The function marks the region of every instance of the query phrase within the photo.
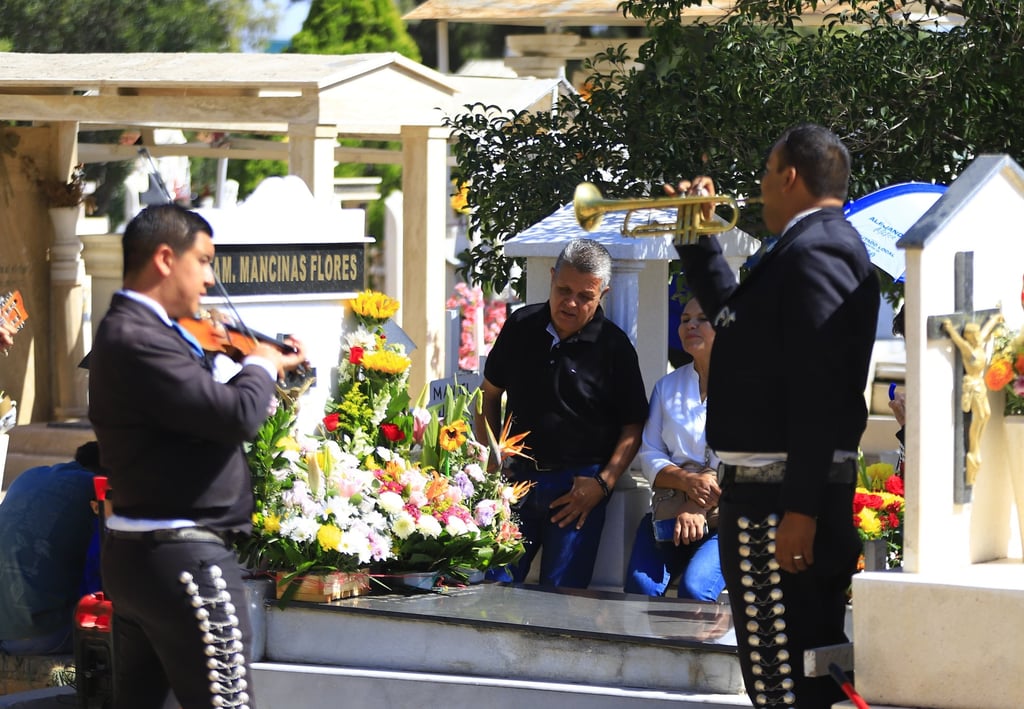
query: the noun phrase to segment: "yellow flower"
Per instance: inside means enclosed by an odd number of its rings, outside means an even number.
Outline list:
[[[359,293],[356,298],[351,301],[353,311],[361,317],[384,321],[394,316],[400,306],[399,301],[389,297],[382,293],[366,290]]]
[[[871,484],[871,489],[876,490],[884,489],[885,483],[895,472],[894,466],[887,463],[877,463],[866,467],[866,473],[867,477]]]
[[[460,419],[449,425],[443,426],[439,434],[439,444],[442,449],[451,452],[456,450],[462,446],[467,440],[468,426],[465,420]]]
[[[878,538],[881,533],[881,521],[874,510],[869,508],[863,508],[859,514],[860,520],[860,528],[867,534],[869,538]]]
[[[385,350],[365,354],[361,362],[362,366],[369,370],[380,372],[386,374],[396,375],[404,373],[411,366],[411,360],[407,357],[398,353]]]
[[[282,450],[291,451],[300,451],[302,448],[294,436],[289,435],[282,438],[279,444]]]
[[[321,525],[317,532],[317,539],[321,547],[326,550],[340,550],[340,546],[342,537],[342,530],[338,527],[334,525]]]
[[[280,517],[275,514],[269,514],[264,516],[262,526],[264,530],[269,533],[276,533],[280,531]]]
[[[467,195],[469,186],[468,183],[464,183],[458,188],[457,192],[450,197],[450,205],[454,212],[461,214],[466,214],[469,212]]]

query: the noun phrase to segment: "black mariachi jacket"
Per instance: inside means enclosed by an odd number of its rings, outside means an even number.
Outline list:
[[[716,337],[711,356],[708,390],[707,442],[714,450],[727,452],[786,452],[788,460],[781,501],[784,509],[817,515],[834,450],[856,451],[868,417],[864,393],[876,328],[880,297],[876,274],[857,231],[847,222],[839,208],[826,208],[808,215],[791,228],[738,285],[715,239],[701,236],[697,245],[678,247],[687,281],[715,326]]]

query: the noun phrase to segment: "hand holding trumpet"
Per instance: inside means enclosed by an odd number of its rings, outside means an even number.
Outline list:
[[[724,233],[737,225],[740,205],[759,201],[748,199],[741,203],[729,196],[716,194],[712,178],[702,176],[690,181],[681,181],[676,187],[665,185],[665,191],[670,196],[663,198],[629,199],[616,200],[604,199],[596,185],[584,182],[577,186],[574,199],[574,210],[580,226],[587,231],[594,231],[601,222],[604,213],[610,211],[626,211],[621,231],[624,236],[632,237],[672,235],[674,244],[694,244],[699,236]],[[676,209],[676,218],[674,223],[649,222],[631,226],[630,219],[635,210],[653,210]],[[714,209],[721,204],[732,209],[732,214],[729,220],[714,220]]]
[[[672,196],[703,197],[713,197],[717,194],[713,179],[707,176],[698,176],[690,180],[682,180],[675,186],[667,184],[663,187],[666,194]],[[702,206],[701,215],[704,221],[710,221],[713,217],[713,211],[714,203],[710,201]]]

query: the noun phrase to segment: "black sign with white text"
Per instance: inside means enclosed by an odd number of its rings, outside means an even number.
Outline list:
[[[213,268],[229,295],[284,295],[318,293],[353,292],[363,290],[365,279],[365,245],[361,243],[330,243],[322,244],[217,245]]]

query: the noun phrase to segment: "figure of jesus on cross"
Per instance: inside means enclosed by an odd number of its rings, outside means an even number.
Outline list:
[[[962,336],[947,317],[942,322],[942,327],[962,354],[964,372],[961,402],[961,411],[972,414],[968,437],[969,446],[966,456],[966,481],[969,486],[974,484],[981,462],[980,442],[983,430],[991,414],[987,388],[984,382],[984,374],[988,361],[987,344],[995,329],[1004,319],[1000,312],[990,316],[982,327],[972,321],[965,324]]]

